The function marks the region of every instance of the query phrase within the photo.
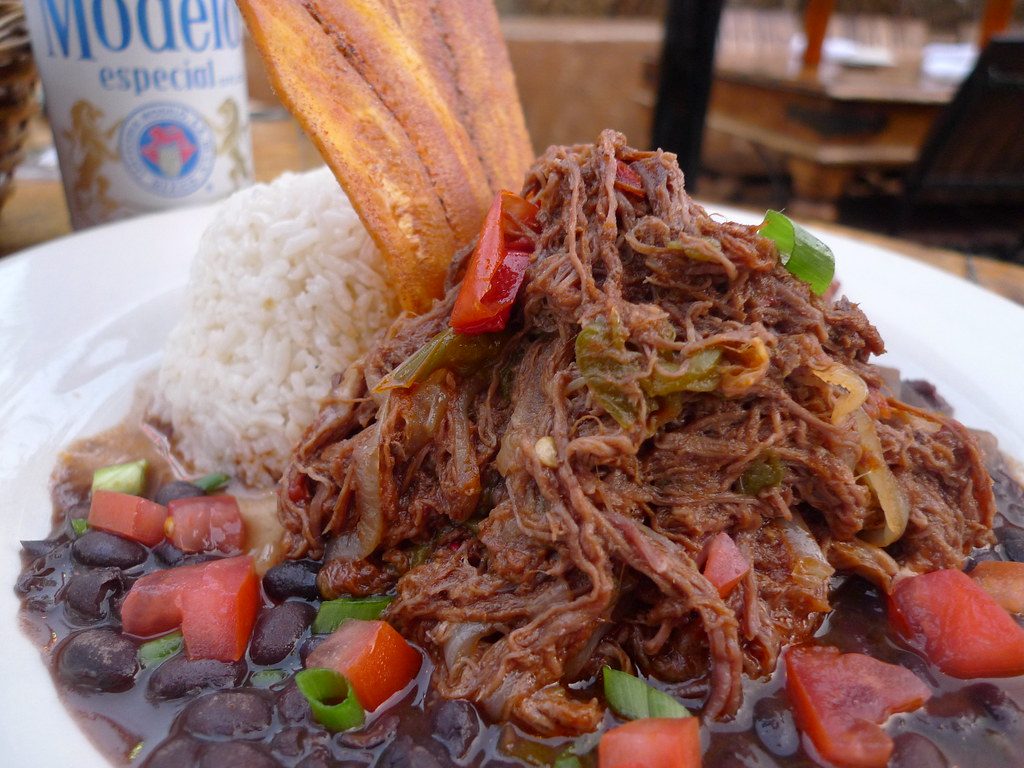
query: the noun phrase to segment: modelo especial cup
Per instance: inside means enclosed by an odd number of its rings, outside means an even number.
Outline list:
[[[24,0],[34,53],[42,80],[73,226],[79,228],[140,213],[215,200],[252,181],[252,170],[241,18],[233,0]]]

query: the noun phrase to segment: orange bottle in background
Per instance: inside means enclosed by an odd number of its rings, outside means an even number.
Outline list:
[[[827,29],[828,23],[834,8],[834,0],[807,0],[804,11],[804,28],[806,43],[803,58],[803,65],[808,68],[816,68],[820,63],[823,44]]]

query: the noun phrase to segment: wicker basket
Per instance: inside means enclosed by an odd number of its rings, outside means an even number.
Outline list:
[[[36,91],[36,71],[31,54],[22,0],[0,0],[0,208],[9,195],[14,170],[22,155],[22,147],[27,133],[29,120],[37,108]]]

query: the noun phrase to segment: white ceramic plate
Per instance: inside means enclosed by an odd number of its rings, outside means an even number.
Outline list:
[[[126,414],[137,378],[156,367],[164,340],[179,311],[191,256],[215,208],[207,207],[142,218],[68,237],[0,261],[0,643],[5,677],[0,692],[0,763],[11,766],[98,768],[107,766],[61,705],[37,649],[19,629],[14,583],[20,569],[19,540],[42,538],[49,533],[51,509],[47,483],[59,448],[73,439],[112,425]],[[823,235],[835,250],[843,292],[861,303],[884,337],[890,353],[882,360],[912,377],[926,377],[936,383],[966,424],[995,432],[1008,454],[1024,459],[1024,414],[1020,392],[1024,353],[1024,309],[968,283],[885,250],[842,237]],[[726,217],[750,221],[749,214],[719,209]]]

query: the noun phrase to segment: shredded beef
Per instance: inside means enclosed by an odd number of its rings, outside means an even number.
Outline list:
[[[881,337],[854,303],[821,299],[782,266],[775,246],[752,227],[715,219],[687,196],[673,155],[629,149],[620,135],[606,131],[595,145],[551,148],[531,169],[523,193],[539,205],[542,228],[505,344],[493,360],[470,371],[442,371],[411,389],[373,392],[380,379],[446,326],[466,254],[454,259],[448,296],[424,316],[401,318],[362,363],[345,372],[299,446],[282,484],[280,511],[292,557],[327,555],[319,586],[329,595],[395,590],[387,618],[435,658],[435,686],[445,697],[473,699],[492,718],[513,720],[537,734],[580,733],[598,726],[601,704],[567,686],[596,673],[602,664],[639,668],[691,696],[704,695],[704,715],[727,719],[741,705],[741,675],[770,675],[783,645],[810,637],[827,613],[832,570],[863,576],[888,589],[897,571],[958,567],[969,550],[988,541],[994,509],[991,485],[974,438],[950,417],[913,408],[891,397],[869,358],[884,351]],[[859,536],[884,519],[877,499],[864,478],[865,444],[858,419],[865,418],[912,513],[905,534],[883,550]],[[707,540],[727,531],[754,566],[744,581],[723,599],[699,567]],[[713,386],[653,395],[650,381],[688,375],[680,361],[714,350]],[[815,374],[837,365],[863,380],[869,394],[856,413],[833,422],[832,413],[846,392]],[[581,372],[579,344],[599,328],[618,342],[604,350],[604,380],[594,384]],[[782,468],[781,480],[750,493],[740,490],[746,472],[770,459]],[[643,199],[615,187],[617,162],[627,163],[644,181]],[[540,438],[552,439],[557,461],[537,453]]]

